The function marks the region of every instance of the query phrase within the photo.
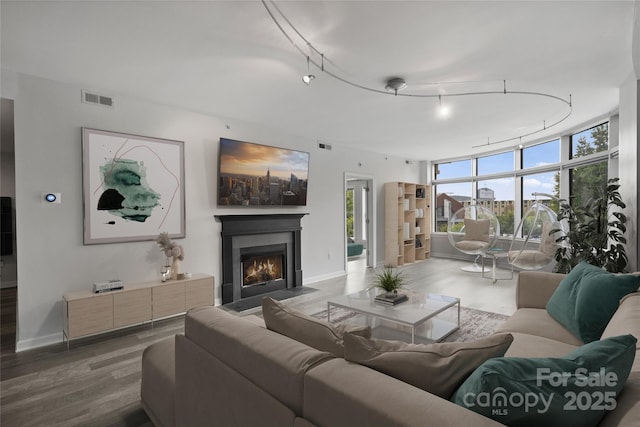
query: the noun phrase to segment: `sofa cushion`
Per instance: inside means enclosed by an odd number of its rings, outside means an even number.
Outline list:
[[[242,318],[264,328],[266,328],[265,324],[264,319],[256,315],[245,315],[247,316],[242,316]]]
[[[455,427],[467,426],[480,427],[505,427],[490,419],[468,410],[464,410],[453,403],[425,391],[367,367],[349,362],[343,359],[336,358],[310,370],[305,377],[304,402],[304,418],[318,426],[343,427],[411,427],[422,426]]]
[[[262,301],[263,318],[268,329],[296,340],[316,349],[328,352],[337,357],[344,357],[343,336],[346,331],[370,338],[371,330],[369,326],[332,325],[325,321],[313,318],[266,296]]]
[[[516,263],[521,266],[523,265],[532,268],[541,268],[547,265],[553,258],[541,251],[526,249],[526,250],[508,251],[508,259],[510,263]]]
[[[525,426],[596,426],[607,411],[616,408],[615,399],[627,380],[636,350],[636,338],[631,335],[623,335],[586,344],[562,358],[513,358],[505,357],[491,359],[475,370],[455,393],[453,397],[453,402],[512,427]]]
[[[511,332],[514,338],[513,342],[505,354],[505,357],[562,357],[578,348],[580,345],[572,345],[544,337],[537,336],[515,332]]]
[[[609,322],[602,335],[602,338],[606,338],[629,333],[640,339],[640,292],[636,292],[625,296],[620,302],[618,309]],[[640,341],[637,345],[636,359],[633,366],[632,371],[640,372]]]
[[[584,344],[582,341],[551,317],[545,309],[529,308],[520,308],[513,315],[497,328],[496,332],[514,332],[548,338],[557,341],[575,346],[580,346]]]
[[[615,410],[608,413],[602,420],[598,427],[610,427],[633,426],[638,426],[640,421],[640,371],[632,371],[629,376],[621,392],[618,397]]]
[[[464,229],[465,233],[464,240],[469,241],[480,241],[487,242],[491,239],[489,237],[490,225],[490,221],[487,219],[480,219],[476,220],[468,218],[464,218]]]
[[[558,247],[559,247],[556,242],[557,236],[555,235],[560,233],[549,234],[554,228],[559,227],[559,224],[548,221],[544,221],[542,225],[542,229],[540,243],[540,251],[544,254],[550,258],[553,258]]]
[[[294,413],[294,407],[280,400],[272,390],[266,389],[256,382],[257,376],[247,377],[215,356],[184,336],[177,335],[175,352],[176,362],[176,380],[175,397],[176,419],[170,426],[196,427],[201,426],[222,426],[226,427],[243,426],[278,427],[293,426],[296,415],[300,415],[302,411],[301,405],[297,410],[298,414]],[[275,376],[274,381],[280,381],[278,375],[283,373],[279,370],[272,370],[263,374]],[[263,335],[276,335],[284,340],[293,341],[260,327]],[[290,390],[278,390],[282,393],[294,389],[301,394],[303,387],[298,388],[289,384]],[[245,352],[252,352],[244,348]]]
[[[218,308],[209,306],[191,309],[185,318],[185,336],[240,375],[244,377],[291,409],[296,415],[300,415],[302,410],[303,380],[307,371],[318,364],[334,358],[328,353],[323,352],[296,341]]]
[[[347,333],[344,338],[345,346],[345,360],[364,365],[444,398],[448,399],[455,390],[474,369],[490,358],[504,355],[514,338],[509,334],[498,334],[471,342],[461,342],[426,344],[410,344],[398,341],[390,341],[375,339],[369,339]]]
[[[616,275],[582,261],[563,279],[547,304],[547,310],[551,316],[586,343],[600,339],[605,328],[618,307],[620,299],[627,294],[637,291],[640,284],[640,277],[633,275]]]
[[[486,242],[480,241],[463,240],[455,243],[456,248],[462,251],[470,251],[474,252],[476,251],[480,251],[486,248]]]
[[[171,336],[148,346],[142,353],[141,386],[141,402],[143,407],[155,426],[175,426],[174,392],[175,386],[175,337]]]

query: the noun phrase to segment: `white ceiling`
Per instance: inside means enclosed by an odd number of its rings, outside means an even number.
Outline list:
[[[413,159],[440,159],[517,145],[518,141],[476,148],[480,144],[530,133],[562,118],[569,107],[549,98],[514,95],[492,95],[442,98],[454,111],[446,121],[436,116],[437,98],[396,97],[355,88],[328,76],[312,66],[316,79],[307,87],[300,80],[307,70],[306,60],[279,31],[261,1],[1,1],[1,66],[9,70],[76,84],[108,94],[128,94],[221,117],[244,120],[330,144],[356,147]],[[567,99],[572,93],[573,111],[570,117],[556,127],[522,140],[527,143],[591,121],[617,110],[620,84],[633,73],[631,52],[634,1],[373,1],[280,1],[276,4],[303,36],[326,57],[326,68],[361,85],[383,90],[387,79],[398,75],[406,79],[409,86],[403,93],[447,95],[459,91],[500,91],[506,78],[508,90],[539,91]],[[440,82],[472,82],[461,84],[432,84]]]

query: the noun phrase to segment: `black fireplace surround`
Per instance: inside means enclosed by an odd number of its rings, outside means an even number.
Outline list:
[[[301,250],[301,227],[300,220],[306,214],[266,214],[264,215],[217,215],[216,217],[222,224],[222,278],[221,293],[222,304],[227,304],[249,297],[283,289],[302,287]],[[243,277],[242,260],[249,254],[261,254],[270,252],[274,248],[280,248],[284,255],[283,275],[281,279],[270,281],[253,286],[243,286]]]

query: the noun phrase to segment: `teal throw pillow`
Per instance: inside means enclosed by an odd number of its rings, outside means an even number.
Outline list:
[[[640,285],[640,276],[610,273],[598,267],[582,262],[575,267],[560,283],[558,287],[548,302],[546,308],[549,315],[580,339],[586,343],[600,339],[605,328],[618,307],[620,301],[625,295],[637,291]]]
[[[452,396],[452,402],[511,427],[535,427],[596,426],[605,414],[616,407],[616,398],[626,381],[634,361],[636,338],[631,335],[623,335],[586,344],[562,358],[519,358],[499,357],[488,360],[473,372]]]

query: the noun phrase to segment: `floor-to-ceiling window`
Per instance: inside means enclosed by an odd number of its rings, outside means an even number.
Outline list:
[[[432,179],[434,195],[436,202],[434,232],[446,232],[448,218],[459,208],[472,203],[480,204],[492,210],[499,219],[502,237],[512,236],[523,215],[536,200],[557,210],[559,198],[567,200],[573,205],[583,204],[594,193],[595,189],[606,184],[608,175],[609,123],[605,122],[569,135],[559,137],[533,145],[516,147],[500,151],[464,158],[435,162],[432,169]],[[562,174],[566,175],[563,185]]]

